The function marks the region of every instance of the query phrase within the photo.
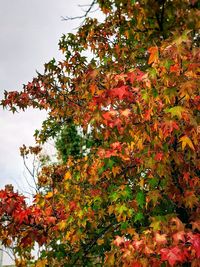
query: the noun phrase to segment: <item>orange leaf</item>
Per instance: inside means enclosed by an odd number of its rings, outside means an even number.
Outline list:
[[[155,47],[150,47],[148,50],[148,51],[150,54],[148,64],[154,63],[158,61],[158,47],[157,46]]]

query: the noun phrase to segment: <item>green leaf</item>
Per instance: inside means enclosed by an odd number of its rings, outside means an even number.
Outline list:
[[[112,169],[113,166],[115,162],[111,159],[109,159],[107,163],[107,166],[105,167]]]
[[[127,220],[126,222],[122,222],[121,225],[121,230],[123,230],[127,229],[128,225],[128,224]]]
[[[150,77],[154,79],[156,78],[157,74],[156,69],[154,68],[150,68],[149,71]]]
[[[135,222],[139,221],[140,223],[144,218],[144,216],[142,212],[138,212],[135,216],[134,221]]]
[[[152,188],[156,188],[159,182],[159,179],[155,178],[153,178],[149,180],[149,184],[150,184]]]
[[[156,88],[153,87],[152,89],[152,93],[154,98],[158,96],[158,92]]]
[[[177,116],[178,118],[182,118],[182,112],[186,112],[185,108],[184,108],[180,106],[176,106],[168,109],[165,109],[165,113],[171,113],[172,118],[173,117]]]
[[[132,190],[131,190],[130,186],[128,186],[122,191],[121,196],[122,194],[122,199],[125,200],[129,200],[133,198]]]
[[[109,197],[111,200],[111,202],[116,202],[120,197],[120,196],[119,192],[112,192]]]
[[[136,200],[138,204],[138,207],[139,205],[142,209],[145,203],[145,195],[143,191],[139,191],[136,196]]]
[[[121,204],[123,205],[119,204],[116,208],[117,212],[121,215],[122,213],[127,211],[129,209],[124,205],[126,204]]]
[[[167,59],[164,64],[165,67],[168,71],[170,68],[170,66],[174,64],[172,60],[168,59]]]

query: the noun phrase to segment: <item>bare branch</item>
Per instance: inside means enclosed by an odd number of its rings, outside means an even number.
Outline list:
[[[26,177],[25,175],[25,177],[26,181],[31,188],[33,188],[37,193],[38,189],[37,182],[36,183],[35,177],[35,173],[34,175],[35,170],[34,169],[34,165],[33,167],[33,171],[30,170],[26,163],[25,157],[23,155],[23,162],[26,169],[33,179],[35,186],[35,187],[31,185]]]
[[[91,4],[87,6],[89,6],[89,7],[85,12],[85,14],[81,16],[69,17],[62,17],[62,19],[66,21],[70,20],[83,19],[87,18],[88,14],[91,13],[93,7],[96,3],[96,0],[93,0]]]
[[[12,261],[16,260],[15,259],[7,250],[0,248],[0,252],[1,251],[5,253],[9,256]]]

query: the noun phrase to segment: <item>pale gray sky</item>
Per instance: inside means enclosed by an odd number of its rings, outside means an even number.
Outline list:
[[[2,98],[4,89],[9,90],[18,90],[22,89],[22,85],[30,81],[35,74],[35,70],[42,71],[44,63],[49,61],[52,57],[59,58],[58,45],[59,37],[64,33],[71,32],[79,25],[81,21],[62,21],[61,16],[76,16],[82,14],[81,8],[77,5],[89,4],[91,0],[0,0],[0,97]],[[11,183],[20,190],[26,190],[27,186],[23,173],[24,168],[19,153],[19,148],[22,144],[31,145],[34,143],[33,134],[35,129],[40,128],[41,123],[45,117],[45,112],[29,110],[18,114],[13,114],[0,108],[0,189],[6,184]],[[6,256],[4,258],[4,264],[10,263]]]

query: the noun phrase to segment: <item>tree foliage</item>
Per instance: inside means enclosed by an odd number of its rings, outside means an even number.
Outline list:
[[[1,216],[0,237],[5,246],[14,246],[17,266],[26,266],[32,262],[38,267],[45,266],[182,266],[199,266],[200,262],[200,149],[199,119],[200,115],[199,74],[200,61],[199,38],[199,2],[194,0],[140,0],[95,0],[91,6],[97,5],[104,15],[102,22],[86,17],[76,34],[63,35],[58,45],[65,58],[57,63],[54,59],[45,65],[44,74],[40,74],[25,86],[22,92],[6,92],[2,105],[14,111],[31,107],[47,110],[49,115],[41,130],[35,134],[38,143],[43,143],[49,138],[54,137],[64,126],[63,137],[57,140],[57,148],[66,155],[62,163],[49,165],[42,168],[37,181],[42,188],[49,188],[36,194],[32,205],[26,205],[24,197],[9,188],[0,191],[0,212]],[[79,154],[81,140],[76,130],[78,126],[84,136],[90,135],[90,144],[84,153]],[[39,259],[34,262],[31,253],[37,243],[40,248]],[[91,59],[86,59],[85,54],[88,50],[92,54]],[[70,146],[69,136],[77,145]]]
[[[69,156],[73,156],[74,158],[81,157],[83,156],[83,152],[85,140],[84,139],[78,131],[77,127],[72,123],[68,123],[68,124],[63,126],[61,130],[58,134],[56,141],[56,148],[63,162],[66,162]]]

